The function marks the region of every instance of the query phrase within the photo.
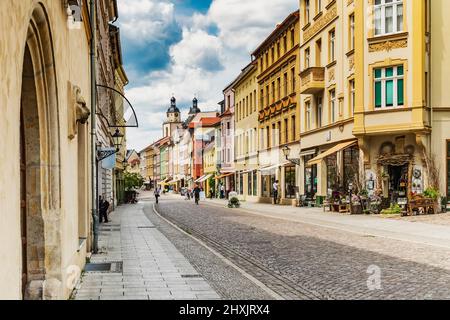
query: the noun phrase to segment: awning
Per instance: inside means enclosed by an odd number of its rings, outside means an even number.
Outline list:
[[[260,168],[259,171],[267,171],[275,169],[279,167],[282,167],[290,163],[289,161],[284,161],[286,162],[279,163],[275,165],[271,165],[266,167]]]
[[[193,182],[198,183],[199,183],[203,182],[212,176],[212,174],[206,174],[208,175],[204,175],[198,179]]]
[[[172,185],[177,184],[180,180],[181,182],[181,179],[177,179],[175,180],[174,180],[167,182],[167,185]]]
[[[228,176],[234,175],[234,173],[226,173],[215,177],[216,180],[221,179]]]
[[[354,141],[350,141],[338,144],[335,146],[320,154],[316,157],[307,162],[307,166],[311,166],[316,164],[320,164],[322,160],[331,155],[342,150],[357,144],[357,141],[352,140]]]

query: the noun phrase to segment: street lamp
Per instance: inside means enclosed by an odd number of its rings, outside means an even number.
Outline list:
[[[289,159],[289,157],[291,150],[288,145],[285,145],[282,149],[284,155],[287,161],[288,161],[296,165],[300,166],[300,158],[297,158]]]
[[[116,148],[116,152],[119,152],[121,147],[124,136],[119,130],[117,127],[116,130],[114,134],[112,136],[114,143],[114,144]]]

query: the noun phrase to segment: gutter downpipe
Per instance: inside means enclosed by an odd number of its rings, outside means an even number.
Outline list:
[[[96,136],[97,138],[96,129],[96,43],[95,39],[96,35],[96,0],[90,0],[90,21],[92,32],[90,47],[90,57],[91,79],[91,188],[92,204],[91,202],[92,209],[93,231],[93,246],[92,250],[94,254],[98,252],[98,221],[99,223],[98,214],[97,189],[96,187],[97,183],[97,153]]]

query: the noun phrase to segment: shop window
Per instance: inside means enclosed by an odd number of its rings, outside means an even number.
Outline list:
[[[247,190],[246,194],[249,195],[251,195],[252,185],[252,172],[248,172],[247,175]]]
[[[337,166],[337,154],[333,154],[335,155],[328,156],[326,159],[327,171],[327,189],[330,191],[338,191],[338,190],[340,186],[338,173]]]
[[[308,199],[313,199],[314,196],[317,192],[317,165],[312,165],[314,166],[308,166],[310,167],[305,166],[304,171],[304,191],[307,198]],[[305,164],[309,161],[313,159],[316,155],[308,155],[303,158],[305,159],[304,160]]]
[[[295,166],[287,166],[289,167],[285,167],[285,197],[288,198],[295,198],[296,194],[296,184],[295,173],[296,171]]]
[[[239,194],[242,195],[243,195],[243,175],[241,172],[239,175]]]
[[[351,147],[353,148],[349,148],[345,149],[343,153],[344,157],[344,186],[345,190],[349,190],[349,184],[352,183],[355,185],[355,180],[357,177],[359,169],[359,149],[356,147]]]
[[[275,174],[263,174],[261,177],[261,193],[262,197],[272,197],[273,193],[272,186],[275,181]]]
[[[257,180],[258,174],[257,176],[257,172],[256,170],[252,172],[252,192],[253,196],[257,196]]]
[[[394,66],[396,67],[379,68],[374,70],[375,80],[375,108],[390,107],[396,107],[404,105],[404,66]]]

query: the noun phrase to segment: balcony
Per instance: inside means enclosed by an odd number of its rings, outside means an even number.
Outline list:
[[[300,73],[301,84],[300,89],[300,94],[314,94],[325,89],[325,68],[321,67],[311,67],[307,69]]]

